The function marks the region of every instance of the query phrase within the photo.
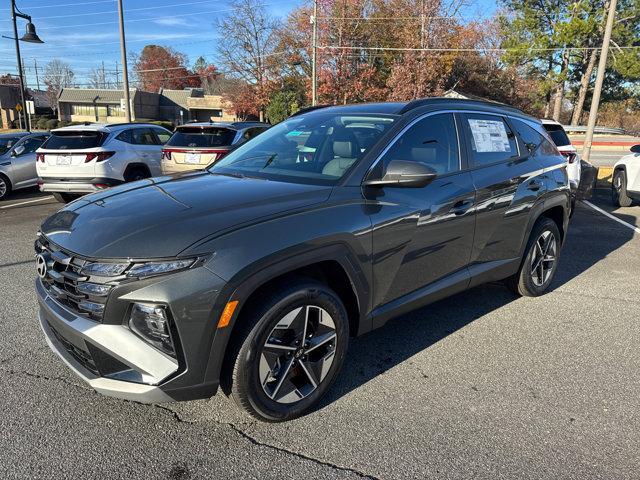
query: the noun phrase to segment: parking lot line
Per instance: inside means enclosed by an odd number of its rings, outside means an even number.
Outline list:
[[[10,205],[0,206],[0,209],[6,209],[23,205],[33,203],[40,202],[46,200],[52,199],[54,197],[50,196],[46,196],[48,197],[44,197],[36,199],[18,203],[12,204]]]
[[[584,200],[583,203],[596,211],[621,224],[631,229],[640,234],[640,228],[639,228],[624,221],[609,213],[593,204],[588,201]]]

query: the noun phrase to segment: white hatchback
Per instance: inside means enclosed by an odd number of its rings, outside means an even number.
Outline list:
[[[575,194],[579,186],[581,177],[581,158],[575,146],[573,146],[569,138],[561,124],[553,120],[541,119],[543,126],[560,152],[567,160],[567,169],[571,190]]]
[[[615,163],[612,182],[612,200],[615,207],[630,207],[634,200],[640,200],[640,144],[631,147],[631,153],[622,157],[619,161]]]
[[[36,161],[40,190],[44,192],[52,192],[57,200],[66,203],[83,194],[93,192],[126,182],[147,178],[161,173],[160,166],[162,147],[171,136],[171,132],[157,125],[128,123],[129,124],[91,124],[66,127],[52,130],[49,139],[37,150]]]

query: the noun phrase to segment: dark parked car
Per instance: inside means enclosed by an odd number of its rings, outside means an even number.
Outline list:
[[[75,200],[43,223],[36,242],[40,322],[52,349],[94,389],[108,395],[150,403],[211,397],[220,387],[252,415],[267,421],[285,421],[311,410],[335,379],[346,355],[349,338],[382,326],[389,319],[484,282],[502,280],[520,295],[537,296],[545,292],[553,279],[568,223],[570,194],[565,161],[538,121],[510,107],[474,101],[431,99],[418,101],[320,108],[291,117],[239,147],[205,171],[146,179]]]

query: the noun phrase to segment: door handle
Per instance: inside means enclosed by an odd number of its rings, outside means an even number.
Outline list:
[[[454,204],[449,213],[453,213],[455,215],[462,215],[466,213],[474,204],[474,200],[460,200],[455,203]]]

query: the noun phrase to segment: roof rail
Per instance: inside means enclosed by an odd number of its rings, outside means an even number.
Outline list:
[[[311,106],[303,108],[292,114],[290,117],[294,117],[303,114],[320,109],[329,107],[332,105],[314,105],[316,106]]]
[[[521,110],[515,107],[500,102],[489,100],[466,99],[458,98],[436,97],[426,98],[413,100],[409,102],[400,110],[399,114],[403,114],[411,110],[419,107],[433,104],[434,105],[445,103],[452,103],[464,105],[479,105],[491,107],[495,107],[506,110],[526,116],[529,116]]]

